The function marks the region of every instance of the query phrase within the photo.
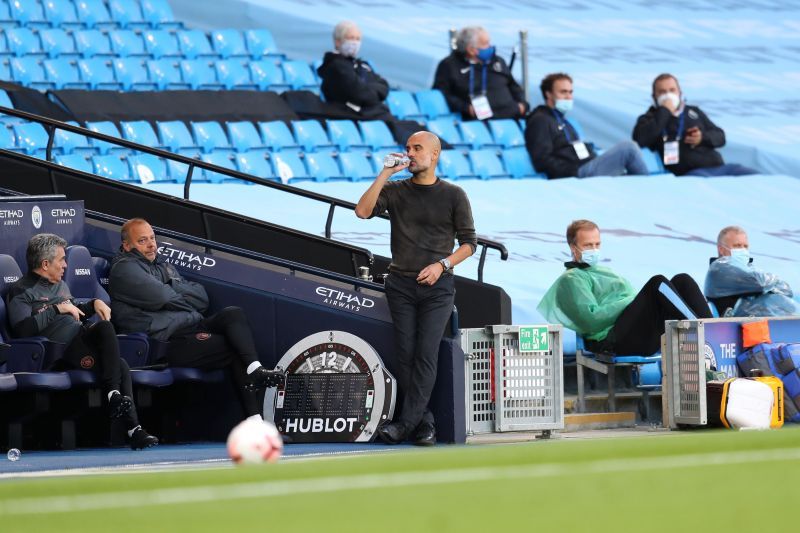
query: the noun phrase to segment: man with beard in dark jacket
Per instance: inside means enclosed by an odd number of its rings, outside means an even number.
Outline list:
[[[206,318],[203,313],[208,309],[209,299],[204,287],[198,283],[185,280],[174,266],[158,255],[156,239],[152,227],[144,219],[134,218],[124,224],[121,231],[121,252],[113,259],[109,279],[109,291],[111,298],[114,324],[121,333],[143,332],[160,341],[169,341],[166,352],[166,362],[173,366],[206,369],[217,369],[229,366],[242,398],[243,406],[248,416],[262,413],[256,398],[252,393],[263,388],[275,386],[283,381],[284,375],[280,370],[267,370],[259,362],[251,330],[243,311],[238,307],[227,307]]]
[[[322,65],[316,70],[322,80],[321,89],[326,101],[330,103],[339,103],[345,105],[364,119],[377,120],[390,120],[394,119],[384,101],[388,95],[389,87],[385,79],[378,75],[367,61],[357,57],[360,49],[362,34],[357,25],[350,21],[343,21],[336,25],[333,34],[335,51],[325,53]]]
[[[452,111],[461,113],[464,120],[498,118],[519,118],[524,116],[528,109],[523,90],[513,77],[505,61],[496,54],[495,46],[491,46],[488,32],[483,27],[466,27],[459,31],[456,40],[456,50],[440,62],[436,71],[433,88],[441,91]]]

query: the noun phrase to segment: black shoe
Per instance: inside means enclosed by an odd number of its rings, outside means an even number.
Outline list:
[[[130,412],[133,406],[133,402],[130,397],[122,395],[120,392],[114,391],[111,396],[108,402],[110,418],[115,419],[121,418]]]
[[[130,445],[133,450],[137,450],[147,448],[158,445],[159,441],[158,438],[148,433],[139,425],[134,431],[130,438]]]
[[[399,422],[394,422],[390,423],[386,423],[380,426],[377,430],[377,434],[382,441],[387,444],[399,444],[406,440],[408,433],[405,425]]]
[[[285,378],[284,372],[280,370],[268,370],[262,366],[259,367],[250,374],[246,376],[245,389],[248,391],[254,391],[269,387],[274,387],[284,382]]]
[[[426,422],[422,422],[416,429],[413,439],[413,443],[418,446],[432,446],[436,444],[436,434],[435,427],[432,423]]]

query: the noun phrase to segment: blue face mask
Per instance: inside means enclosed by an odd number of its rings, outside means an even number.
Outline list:
[[[487,63],[492,60],[495,54],[495,46],[489,46],[489,47],[478,50],[477,56],[483,63]]]
[[[573,109],[573,99],[555,99],[555,108],[560,112],[565,114]]]
[[[730,250],[730,260],[731,264],[738,266],[741,268],[745,268],[749,265],[750,259],[750,253],[748,248],[734,248]]]
[[[592,267],[596,266],[599,262],[600,258],[600,248],[596,249],[588,249],[581,252],[581,262],[585,263]]]

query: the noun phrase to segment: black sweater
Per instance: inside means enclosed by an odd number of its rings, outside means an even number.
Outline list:
[[[356,105],[360,109],[359,113],[365,117],[382,118],[377,115],[389,114],[389,108],[383,103],[389,93],[389,86],[385,79],[378,75],[367,62],[361,59],[347,57],[335,52],[327,52],[324,57],[323,64],[316,70],[322,80],[321,90],[327,102]]]
[[[527,121],[525,132],[526,147],[536,170],[544,173],[551,179],[576,176],[580,166],[596,156],[593,146],[589,143],[585,144],[590,153],[590,157],[583,160],[579,159],[571,142],[580,140],[576,131],[560,112],[542,104],[532,112]],[[563,126],[558,123],[556,113],[563,119]]]

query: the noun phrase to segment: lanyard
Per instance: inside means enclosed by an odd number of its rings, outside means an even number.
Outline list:
[[[680,115],[678,127],[675,140],[679,141],[682,135],[684,127],[684,123],[686,111],[685,107]],[[668,136],[666,129],[662,130],[662,137],[664,142],[667,142]]]
[[[570,131],[571,125],[566,121],[564,119],[561,113],[555,109],[551,109],[551,112],[557,121],[559,130],[563,131],[566,138],[568,142],[572,143],[572,135]],[[576,141],[580,139],[579,138],[576,131],[575,139]]]
[[[482,89],[481,94],[486,95],[487,77],[487,65],[483,63],[482,70]],[[474,64],[471,64],[470,67],[469,86],[470,90],[470,97],[474,96]]]

